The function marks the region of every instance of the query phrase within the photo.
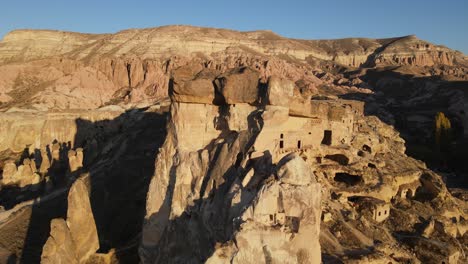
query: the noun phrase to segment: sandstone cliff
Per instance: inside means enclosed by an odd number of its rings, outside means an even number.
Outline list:
[[[261,70],[266,78],[273,74],[293,78],[315,88],[321,83],[315,78],[323,73],[317,65],[329,62],[348,67],[357,67],[387,65],[435,66],[442,65],[466,65],[466,58],[460,53],[441,46],[436,46],[412,36],[392,39],[382,39],[304,40],[288,39],[267,31],[246,32],[185,26],[167,26],[155,28],[127,30],[112,34],[85,34],[56,31],[26,30],[17,30],[7,34],[0,43],[0,99],[4,110],[14,106],[20,106],[38,109],[67,109],[86,108],[91,109],[111,103],[148,103],[167,96],[167,86],[170,69],[195,61],[202,66],[219,70],[242,66],[250,66]],[[358,91],[359,85],[354,84],[339,93]],[[334,80],[328,80],[328,85],[332,85]]]
[[[191,78],[186,78],[187,68],[173,71],[174,86],[184,75],[186,87],[197,87],[207,95],[204,101],[188,90],[173,89],[171,116],[168,125],[168,136],[157,158],[155,172],[148,192],[146,214],[140,256],[144,263],[180,262],[235,263],[319,263],[322,256],[328,261],[346,256],[351,259],[346,263],[441,260],[456,263],[465,249],[457,244],[464,236],[466,212],[460,208],[467,204],[451,196],[443,185],[439,176],[427,169],[423,163],[406,156],[404,142],[395,130],[374,117],[363,116],[363,106],[360,102],[343,100],[306,100],[294,92],[294,82],[276,77],[271,78],[266,87],[247,85],[249,76],[240,81],[237,74],[250,71],[236,69],[223,74],[201,74],[193,70]],[[419,221],[403,212],[407,206],[426,209],[411,211],[421,219],[437,218],[441,227],[439,237],[429,235],[431,240],[438,241],[437,252],[428,252],[424,247],[436,247],[413,228]],[[242,95],[257,95],[239,97],[234,93],[220,93],[219,86],[233,81]],[[441,202],[444,206],[427,214],[427,208]],[[411,233],[416,245],[405,239],[404,232]],[[404,224],[400,218],[404,217],[409,223]]]
[[[0,43],[0,259],[15,256],[23,262],[56,262],[83,263],[306,263],[443,263],[467,262],[467,201],[463,191],[445,187],[450,181],[445,172],[408,156],[416,141],[430,147],[435,112],[444,112],[453,126],[452,135],[458,139],[467,135],[465,82],[468,78],[467,61],[463,54],[410,36],[388,39],[301,40],[284,38],[270,31],[245,32],[185,26],[167,26],[156,28],[126,30],[113,34],[85,34],[56,31],[17,30],[10,33]],[[458,146],[459,142],[453,139],[447,146]]]

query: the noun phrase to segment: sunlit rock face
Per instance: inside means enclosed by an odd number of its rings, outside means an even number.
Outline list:
[[[319,243],[321,190],[309,166],[299,155],[289,155],[277,164],[272,161],[278,157],[273,149],[255,149],[256,142],[269,139],[260,139],[264,126],[262,114],[265,108],[259,103],[267,98],[259,96],[258,82],[261,74],[249,68],[230,71],[227,75],[213,76],[216,88],[208,81],[203,89],[210,89],[220,97],[211,104],[196,102],[181,102],[187,98],[172,97],[171,116],[168,127],[168,136],[157,159],[155,173],[148,193],[146,222],[144,226],[140,258],[146,263],[172,261],[181,262],[190,261],[216,263],[232,260],[237,263],[252,263],[256,261],[258,254],[277,261],[294,263],[300,257],[313,263],[321,261]],[[177,81],[180,70],[175,70],[173,79]],[[188,82],[200,84],[196,77]],[[186,236],[190,239],[180,240],[181,236]],[[256,157],[251,157],[255,153],[262,153]],[[240,86],[241,90],[231,90]],[[199,78],[206,77],[195,74]]]
[[[462,53],[409,36],[389,39],[298,40],[285,38],[268,31],[245,32],[185,26],[168,26],[157,28],[127,30],[112,34],[85,34],[55,31],[20,30],[9,33],[0,44],[0,207],[0,260],[16,257],[26,263],[266,263],[390,263],[466,262],[466,199],[463,192],[447,188],[442,178],[423,163],[406,155],[415,143],[423,142],[425,147],[432,146],[433,116],[443,110],[451,123],[455,137],[466,136],[467,105],[463,85],[468,78],[467,59]]]
[[[374,117],[363,116],[364,108],[362,102],[337,99],[307,99],[307,95],[294,93],[297,88],[294,82],[273,76],[263,84],[259,73],[256,97],[254,101],[248,97],[229,103],[225,97],[231,95],[220,93],[216,85],[220,77],[211,75],[213,82],[206,81],[206,75],[198,74],[195,69],[184,85],[194,87],[190,82],[200,85],[198,78],[203,79],[206,86],[198,88],[210,95],[215,91],[215,99],[204,101],[199,99],[187,100],[191,95],[186,91],[186,97],[172,96],[171,115],[168,125],[168,136],[156,160],[156,169],[147,195],[147,208],[139,257],[145,264],[174,261],[183,263],[189,261],[215,263],[224,262],[247,263],[261,262],[308,263],[320,263],[323,251],[332,256],[344,254],[344,250],[368,245],[377,236],[373,233],[384,223],[395,220],[391,214],[409,197],[428,195],[432,199],[453,199],[439,184],[440,179],[427,169],[424,164],[406,156],[404,142],[395,130]],[[385,260],[386,247],[381,247],[358,259],[363,261],[367,258]],[[464,216],[462,211],[451,207],[452,212],[461,220]],[[399,257],[413,259],[408,251],[401,249]],[[174,70],[173,80],[177,80],[180,73],[187,74],[185,70]],[[343,214],[355,221],[343,226]],[[349,234],[358,235],[361,239],[355,242]],[[344,234],[340,234],[332,223],[339,226]],[[248,71],[236,69],[229,72],[235,73]],[[436,258],[446,258],[443,253]],[[338,240],[340,236],[345,236],[343,241]],[[364,222],[367,230],[361,229]]]
[[[223,72],[238,66],[250,66],[261,71],[263,79],[272,75],[287,76],[295,81],[300,81],[309,88],[315,88],[323,82],[333,85],[334,81],[326,78],[319,80],[316,76],[323,77],[322,61],[328,61],[348,67],[399,65],[407,65],[416,67],[445,65],[449,66],[466,65],[466,58],[460,53],[441,46],[434,45],[412,36],[389,39],[295,40],[285,38],[268,31],[242,32],[227,30],[181,26],[169,26],[156,28],[127,30],[112,34],[85,34],[47,30],[15,30],[6,35],[0,44],[0,101],[8,108],[16,105],[36,109],[71,109],[84,108],[91,109],[111,103],[141,104],[150,102],[167,96],[169,75],[171,70],[187,64],[196,64],[200,67]],[[335,86],[335,90],[351,90],[358,91],[359,83],[354,81],[348,88]],[[231,80],[220,78],[226,81],[225,93],[229,93],[231,83],[236,84],[234,75]],[[242,91],[236,96],[252,96]],[[200,95],[194,96],[208,100],[210,96]],[[233,103],[228,95],[228,103]],[[304,65],[296,67],[297,62]],[[311,70],[314,74],[306,73]],[[181,89],[180,85],[175,87]]]

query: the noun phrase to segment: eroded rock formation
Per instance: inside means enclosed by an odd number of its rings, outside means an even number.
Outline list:
[[[89,175],[84,175],[75,182],[70,189],[68,196],[68,202],[67,219],[53,219],[51,223],[51,231],[50,236],[44,246],[41,258],[41,263],[86,263],[88,259],[92,255],[99,249],[99,241],[94,218],[90,203],[89,184]]]
[[[424,164],[405,155],[404,142],[395,130],[374,117],[363,116],[363,103],[349,100],[312,99],[306,95],[294,94],[297,85],[288,80],[273,77],[266,83],[256,85],[256,99],[229,101],[209,82],[200,90],[216,92],[221,100],[195,101],[177,101],[179,97],[172,97],[171,116],[168,127],[168,136],[157,159],[156,170],[148,192],[147,211],[140,256],[143,263],[178,262],[224,262],[247,263],[257,262],[260,255],[263,262],[304,263],[319,263],[321,258],[320,245],[325,256],[353,255],[353,249],[374,246],[376,240],[394,241],[364,253],[357,253],[352,257],[357,261],[383,261],[414,260],[412,253],[400,245],[387,232],[400,232],[396,215],[401,211],[402,205],[415,197],[427,206],[441,199],[448,203],[443,211],[433,212],[447,224],[450,217],[463,222],[466,216],[464,211],[452,206],[461,202],[453,198],[441,184],[440,178],[426,168]],[[443,260],[464,249],[454,249],[449,239],[440,244],[440,252],[452,252],[431,254],[430,258]],[[419,259],[428,259],[427,252],[420,246],[410,244]],[[388,257],[388,249],[391,245],[401,250],[393,257]],[[199,84],[195,71],[189,80]],[[323,226],[319,227],[319,215],[323,215]],[[174,80],[180,71],[174,70]],[[211,77],[216,82],[219,77]]]
[[[467,135],[467,107],[463,81],[468,79],[467,60],[463,54],[410,36],[390,39],[352,39],[309,41],[284,38],[268,31],[243,32],[182,26],[170,26],[98,35],[51,31],[15,31],[7,35],[0,45],[0,173],[0,259],[15,255],[23,262],[38,262],[42,254],[43,263],[226,263],[232,263],[389,263],[466,262],[467,234],[466,196],[463,190],[446,189],[447,176],[441,177],[422,162],[407,156],[406,147],[421,139],[431,140],[434,111],[444,112],[453,126],[453,136],[461,138]]]

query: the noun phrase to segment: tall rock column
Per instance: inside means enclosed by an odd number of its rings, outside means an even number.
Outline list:
[[[41,259],[41,263],[55,264],[64,263],[86,263],[90,256],[94,254],[99,248],[99,241],[96,227],[91,207],[89,196],[89,188],[87,183],[89,175],[85,175],[77,179],[70,189],[68,197],[68,202],[67,219],[53,219],[51,223],[51,230],[49,238],[43,248]]]

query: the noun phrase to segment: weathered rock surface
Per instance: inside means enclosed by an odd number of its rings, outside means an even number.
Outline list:
[[[467,135],[467,104],[462,81],[468,79],[467,58],[461,53],[420,40],[413,36],[389,39],[298,40],[285,38],[268,31],[243,32],[183,26],[170,26],[98,35],[51,31],[13,31],[0,44],[0,169],[3,175],[0,193],[0,204],[8,200],[0,216],[0,245],[20,256],[39,252],[43,244],[25,253],[22,248],[31,243],[29,222],[45,222],[52,230],[43,251],[43,261],[53,263],[126,262],[125,254],[133,255],[128,263],[137,263],[137,246],[141,263],[318,263],[322,262],[365,263],[466,262],[466,200],[462,194],[453,197],[440,176],[427,168],[425,164],[407,156],[405,146],[424,138],[426,147],[432,144],[434,110],[445,112],[453,125],[455,136]],[[83,170],[92,173],[93,207],[91,211],[88,181],[80,177],[69,190],[67,220],[44,218],[44,213],[37,214],[37,205],[56,213],[44,204],[63,201],[70,185]],[[172,99],[166,131],[156,127],[165,116],[146,113],[147,109],[164,109],[167,96]],[[107,253],[95,253],[99,246],[100,237],[102,249],[113,248]],[[64,217],[65,211],[52,217]],[[146,214],[143,218],[146,194]],[[355,98],[362,102],[343,99]]]
[[[289,80],[280,78],[273,76],[269,79],[268,86],[268,92],[267,92],[269,103],[270,105],[279,106],[289,107],[290,103],[288,102],[293,95],[295,84]]]
[[[16,258],[14,254],[13,254],[9,251],[8,250],[1,247],[0,248],[0,263],[3,264],[11,264],[16,263]]]
[[[70,234],[76,249],[77,258],[79,262],[84,262],[90,255],[95,253],[99,248],[99,241],[94,218],[89,198],[90,192],[88,185],[85,181],[90,179],[80,178],[74,183],[69,192],[68,198],[67,225],[70,231]]]
[[[79,129],[81,134],[88,128],[84,127],[87,122],[93,122],[116,118],[124,111],[102,111],[96,110],[94,111],[79,111],[59,113],[42,112],[30,113],[4,113],[0,115],[0,122],[2,122],[0,129],[1,136],[0,139],[0,151],[9,149],[15,152],[21,152],[27,147],[34,151],[35,148],[40,149],[45,149],[48,145],[52,145],[53,141],[75,144],[76,136]],[[105,129],[117,129],[112,127],[108,127]]]
[[[41,263],[86,263],[89,258],[99,249],[99,240],[95,222],[89,198],[89,189],[87,181],[89,181],[89,176],[85,175],[75,181],[69,191],[68,198],[68,207],[66,220],[58,218],[52,220],[50,236],[44,246],[41,258]]]
[[[464,211],[448,204],[459,204],[440,183],[440,178],[420,162],[406,156],[404,142],[396,131],[376,118],[363,116],[364,107],[361,102],[328,98],[308,98],[299,93],[295,83],[272,76],[265,93],[256,93],[257,106],[246,104],[249,100],[225,102],[218,105],[172,102],[167,139],[157,159],[155,172],[148,192],[147,207],[140,257],[144,263],[173,262],[217,263],[222,262],[245,263],[263,262],[302,263],[320,263],[322,255],[339,258],[354,250],[375,247],[364,253],[357,253],[356,260],[367,262],[426,258],[422,247],[389,237],[389,232],[399,232],[403,226],[393,225],[404,203],[416,199],[426,207],[438,199],[448,201],[445,208],[457,219],[465,219]],[[434,259],[443,260],[455,251],[447,250],[457,243],[442,238],[440,248],[444,253],[434,255]],[[378,247],[375,240],[386,241],[399,250],[398,255],[390,256],[386,247]],[[428,216],[418,211],[419,218],[408,220],[413,227],[418,220]],[[448,222],[447,214],[438,211],[432,213]],[[322,212],[326,212],[323,223],[319,224]],[[456,232],[444,231],[455,236]],[[415,258],[411,250],[417,251]]]
[[[215,82],[217,92],[223,96],[224,100],[227,104],[246,103],[252,103],[256,101],[258,97],[259,91],[258,87],[259,79],[259,74],[255,71],[249,68],[242,68],[238,69],[235,69],[217,78]]]
[[[41,263],[48,264],[68,263],[73,264],[79,263],[78,258],[76,254],[76,246],[73,241],[69,228],[65,220],[63,219],[53,219],[51,223],[51,230],[49,238],[44,246],[42,255],[41,259]]]
[[[111,103],[136,104],[153,102],[167,96],[170,73],[171,69],[196,62],[200,67],[223,72],[232,68],[249,66],[260,71],[263,79],[273,75],[278,75],[302,82],[311,89],[317,89],[317,84],[323,82],[325,73],[317,68],[304,65],[299,67],[292,66],[281,58],[288,56],[294,60],[315,65],[322,61],[331,61],[339,65],[354,67],[382,65],[409,65],[414,66],[467,65],[466,58],[461,54],[442,46],[436,46],[411,36],[389,39],[355,39],[306,41],[287,39],[268,31],[244,32],[183,26],[169,26],[158,28],[122,31],[115,34],[104,34],[98,35],[56,31],[38,30],[17,30],[6,35],[0,44],[0,101],[4,110],[17,106],[30,109],[93,109]],[[335,90],[360,91],[360,83],[350,83],[347,87],[335,85]],[[204,87],[203,81],[199,80],[183,86],[187,89],[198,89],[200,85]],[[251,94],[246,96],[241,101],[251,101]],[[181,100],[196,100],[188,98],[183,99],[184,92],[180,91]],[[335,81],[333,77],[326,82],[332,85]],[[196,99],[201,101],[202,95]],[[299,74],[305,70],[306,74]]]
[[[201,103],[212,104],[215,97],[215,91],[213,83],[217,73],[206,69],[196,73],[193,72],[193,67],[187,66],[178,69],[173,73],[172,84],[172,91],[171,96],[173,100],[178,102]]]

